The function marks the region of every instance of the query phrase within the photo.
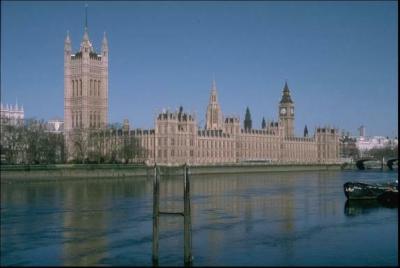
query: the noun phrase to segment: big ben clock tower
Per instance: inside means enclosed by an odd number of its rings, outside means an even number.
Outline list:
[[[290,96],[290,92],[286,81],[284,86],[282,98],[279,105],[279,117],[280,121],[283,125],[284,126],[285,136],[294,136],[294,104]]]

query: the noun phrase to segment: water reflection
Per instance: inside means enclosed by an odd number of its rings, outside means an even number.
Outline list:
[[[393,173],[327,172],[289,172],[285,173],[211,175],[191,176],[191,195],[194,265],[306,265],[392,265],[397,263],[397,210],[384,208],[375,203],[347,203],[341,186],[348,180],[355,180],[393,177]],[[1,265],[151,265],[152,209],[152,178],[134,178],[1,185]],[[183,265],[183,217],[160,217],[160,265]],[[183,177],[162,177],[160,187],[160,211],[183,211]],[[382,239],[386,241],[385,247],[372,241]],[[357,244],[361,236],[370,242]]]
[[[371,199],[373,200],[346,200],[344,208],[344,212],[346,216],[358,216],[363,214],[367,214],[380,209],[383,206],[375,199]]]
[[[108,214],[105,209],[107,205],[108,196],[104,194],[105,190],[100,184],[88,186],[87,184],[80,185],[74,184],[65,187],[63,194],[63,206],[66,211],[63,215],[63,265],[70,266],[70,265],[85,266],[97,264],[104,258],[107,250],[106,227],[106,218]]]
[[[360,199],[362,200],[346,200],[344,210],[345,215],[348,216],[355,216],[365,214],[384,209],[391,208],[393,209],[398,207],[398,203],[395,204],[387,202],[380,201],[379,199],[368,199],[364,200]]]

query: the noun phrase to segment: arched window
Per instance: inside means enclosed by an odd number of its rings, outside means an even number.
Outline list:
[[[91,78],[90,81],[90,94],[89,94],[91,97],[92,93],[92,89],[93,85],[91,84],[93,84],[93,80]]]
[[[93,85],[94,91],[97,89],[97,82],[98,81],[94,80],[94,87]],[[95,94],[94,93],[94,95],[95,95]]]
[[[98,127],[100,127],[100,114],[97,115],[98,119],[97,117],[98,121]]]
[[[80,90],[80,96],[82,96],[82,81],[80,78],[79,82]]]
[[[98,81],[98,92],[97,90],[98,95],[96,96],[100,96],[100,83],[102,82]]]
[[[75,84],[73,79],[72,81],[72,86],[73,92],[72,96],[76,95],[75,94]]]
[[[99,82],[99,87],[97,89],[97,96],[100,96],[100,80]]]
[[[92,126],[92,112],[90,112],[90,116],[89,119],[90,117],[89,124],[91,128]]]
[[[82,112],[79,113],[80,117],[79,121],[80,125],[79,123],[80,127],[82,127]]]

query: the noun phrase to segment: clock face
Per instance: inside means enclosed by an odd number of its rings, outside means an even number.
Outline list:
[[[291,115],[294,115],[294,108],[291,108],[290,112],[291,110]]]
[[[281,108],[281,111],[280,111],[282,115],[285,115],[286,113],[286,108]]]

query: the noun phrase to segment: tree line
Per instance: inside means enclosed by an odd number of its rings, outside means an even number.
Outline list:
[[[378,160],[385,158],[386,160],[394,158],[398,158],[398,145],[394,146],[389,146],[389,145],[382,148],[373,148],[367,151],[366,151],[365,155],[372,157]]]
[[[146,150],[142,147],[138,138],[130,133],[129,129],[124,129],[119,126],[119,124],[110,124],[106,129],[95,129],[87,130],[77,129],[72,132],[70,136],[71,138],[72,154],[73,158],[72,162],[77,163],[126,163],[143,163],[146,157]]]
[[[1,132],[0,146],[1,164],[49,164],[76,163],[125,163],[140,162],[144,161],[146,153],[136,136],[130,134],[130,131],[122,128],[117,124],[110,124],[104,129],[77,129],[69,136],[71,145],[67,148],[64,133],[55,133],[48,130],[47,123],[43,120],[31,119],[27,119],[17,124],[1,124],[0,132]],[[67,160],[67,149],[71,150],[70,158]]]
[[[0,146],[2,163],[9,164],[46,164],[65,163],[65,155],[64,136],[59,133],[52,133],[47,130],[47,125],[44,120],[28,119],[23,122],[18,123],[20,124],[1,124],[1,141]]]

